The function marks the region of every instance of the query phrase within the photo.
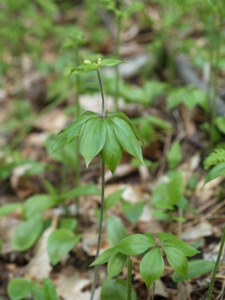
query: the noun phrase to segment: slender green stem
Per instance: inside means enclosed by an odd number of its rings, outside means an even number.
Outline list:
[[[101,77],[100,72],[101,71],[97,70],[98,79],[101,93],[102,103],[102,108],[101,112],[102,116],[105,116],[105,101],[103,87]]]
[[[103,222],[104,210],[104,199],[105,181],[105,166],[103,161],[102,159],[102,163],[101,180],[101,201],[100,214],[100,218],[98,232],[98,238],[96,254],[96,259],[99,255],[100,250],[102,235]],[[97,276],[97,268],[96,266],[94,267],[93,280],[92,287],[91,296],[90,300],[93,300],[96,286]]]
[[[131,300],[132,288],[132,261],[128,255],[127,260],[127,300]]]
[[[221,258],[222,255],[225,242],[225,229],[224,227],[223,232],[220,245],[219,251],[217,257],[217,258],[212,275],[211,281],[210,284],[208,293],[207,300],[211,300],[212,299],[212,295],[215,281],[216,276],[219,266]]]
[[[105,183],[105,165],[103,159],[102,160],[101,179],[101,195],[100,218],[98,232],[98,237],[96,255],[96,259],[99,255],[100,250],[102,235],[103,222],[104,212],[104,203]],[[97,70],[98,79],[101,93],[102,107],[102,115],[104,118],[105,114],[105,101],[102,83],[101,79],[100,72],[101,71]],[[94,298],[95,291],[97,278],[97,268],[95,265],[93,275],[93,280],[91,294],[90,300],[93,300]]]
[[[79,145],[79,141],[77,138],[75,149],[76,160],[75,171],[75,186],[79,186],[80,182],[80,158]],[[80,79],[79,75],[76,74],[75,77],[76,91],[75,96],[76,114],[76,120],[80,115]],[[80,204],[79,197],[77,197],[75,198],[77,209],[77,216],[79,219],[80,208]],[[75,50],[75,54],[76,64],[78,65],[80,61],[78,48]]]

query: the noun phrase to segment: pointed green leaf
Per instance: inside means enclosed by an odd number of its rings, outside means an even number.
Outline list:
[[[32,288],[32,283],[29,279],[18,277],[20,278],[15,278],[10,281],[7,287],[7,293],[11,300],[21,300],[26,298],[30,296]]]
[[[88,121],[88,120],[97,116],[96,113],[89,111],[88,111],[83,114],[75,121],[67,127],[61,131],[58,135],[58,137],[55,144],[53,148],[53,152],[54,151],[72,142],[79,134],[84,123]]]
[[[220,176],[225,176],[225,163],[219,163],[218,165],[214,166],[206,176],[205,179],[204,184],[205,184],[216,178]]]
[[[121,240],[116,247],[118,251],[126,255],[137,255],[142,253],[149,249],[151,247],[155,245],[152,242],[147,236],[140,234],[132,234],[134,235],[130,235]]]
[[[64,256],[66,256],[69,251],[76,245],[80,238],[79,236],[75,236],[74,233],[67,229],[56,229],[49,237],[47,244],[47,250],[50,260],[53,265],[57,264]]]
[[[43,288],[44,299],[47,300],[60,300],[60,299],[57,294],[55,287],[50,279],[49,280],[48,278],[43,280],[43,286],[42,290]]]
[[[143,211],[144,205],[142,202],[138,202],[133,204],[127,201],[123,201],[122,204],[122,209],[128,220],[133,224],[135,224],[141,215]]]
[[[98,187],[96,186],[98,185],[91,184],[89,185],[85,185],[79,186],[73,189],[72,189],[65,193],[65,198],[69,199],[75,197],[90,195],[100,195],[100,192]]]
[[[158,236],[162,245],[171,246],[178,249],[186,256],[192,256],[198,253],[200,252],[185,242],[179,239],[175,236],[171,234],[165,233],[157,233]]]
[[[112,59],[108,58],[110,59],[102,59],[101,61],[101,65],[104,66],[111,67],[122,63],[123,62],[117,59]]]
[[[29,219],[30,218],[34,218],[32,217],[36,214],[41,214],[48,209],[56,205],[57,203],[56,198],[53,196],[45,194],[38,194],[40,195],[35,195],[28,198],[27,198],[25,203],[24,204],[23,210],[25,218]]]
[[[116,248],[117,247],[112,247],[114,248],[110,248],[106,250],[96,259],[94,261],[91,265],[92,266],[101,265],[106,263],[112,256],[118,252]]]
[[[114,131],[117,139],[123,149],[140,160],[142,163],[143,161],[143,160],[141,148],[139,143],[132,129],[128,123],[123,120],[119,118],[115,117],[116,118],[113,118],[114,127]]]
[[[113,123],[109,121],[109,123],[107,120],[106,125],[106,142],[103,149],[101,154],[104,162],[106,166],[110,169],[112,173],[114,172],[117,166],[120,162],[122,155],[122,150],[120,145],[117,141],[114,130],[113,129]]]
[[[204,274],[212,271],[215,265],[216,264],[212,261],[208,261],[204,260],[199,259],[201,260],[195,260],[188,262],[188,271],[186,276],[182,276],[176,273],[177,272],[173,273],[172,278],[175,282],[179,282],[194,278],[200,276]]]
[[[108,112],[108,117],[112,119],[113,121],[113,118],[117,117],[123,120],[129,124],[138,140],[142,140],[142,137],[136,126],[134,124],[128,117],[125,113],[121,112],[110,112],[109,114]]]
[[[183,252],[176,248],[168,246],[164,246],[162,247],[165,253],[167,258],[170,265],[174,270],[178,274],[186,276],[187,272],[187,259]]]
[[[97,118],[89,120],[83,129],[81,133],[80,142],[80,151],[86,162],[86,166],[88,167],[88,166],[91,161],[103,148],[105,144],[106,140],[106,132],[105,119],[100,117]]]
[[[154,248],[146,254],[144,256],[141,261],[140,268],[140,273],[143,278],[145,283],[148,289],[163,273],[164,271],[164,261],[161,253],[159,248]]]
[[[107,221],[107,237],[109,241],[110,245],[114,246],[118,244],[119,241],[127,235],[126,229],[121,221],[118,217],[109,217]]]
[[[39,216],[34,216],[34,217],[20,224],[17,228],[13,236],[12,241],[12,245],[14,249],[20,251],[24,251],[32,247],[40,235],[42,231],[43,227],[43,221],[41,217]]]
[[[118,275],[123,269],[125,264],[126,264],[126,255],[120,253],[116,253],[109,259],[108,266],[107,265],[108,274],[109,278],[111,278]]]

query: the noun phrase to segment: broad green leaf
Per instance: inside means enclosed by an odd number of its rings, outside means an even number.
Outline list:
[[[115,279],[108,279],[106,280],[105,280],[101,290],[101,300],[123,300],[127,299],[127,284],[125,280],[121,279],[113,280]],[[136,296],[134,289],[132,287],[132,291],[131,300],[135,300],[137,299]]]
[[[105,120],[107,121],[105,125],[106,125],[106,140],[105,144],[101,153],[103,160],[106,166],[110,169],[113,174],[117,166],[120,162],[122,155],[122,150],[120,145],[117,141],[114,131],[112,122]]]
[[[110,112],[109,114],[108,112],[108,117],[112,119],[111,120],[116,117],[121,119],[123,120],[130,125],[130,126],[138,140],[141,140],[141,135],[140,133],[132,121],[128,118],[126,114],[122,112]]]
[[[31,294],[32,287],[32,283],[29,279],[23,278],[15,278],[11,280],[10,281],[7,287],[7,293],[11,300],[21,300],[30,296]]]
[[[47,244],[47,250],[50,260],[53,265],[57,264],[62,258],[66,256],[71,249],[77,244],[80,238],[79,236],[75,236],[70,230],[66,229],[56,229],[49,237]]]
[[[185,255],[184,255],[182,251],[176,248],[168,246],[164,246],[162,247],[166,255],[168,261],[170,265],[174,270],[178,274],[186,276],[187,272],[187,259]]]
[[[24,215],[26,219],[33,218],[34,215],[36,214],[40,215],[41,214],[48,209],[56,205],[57,203],[56,198],[53,196],[45,194],[38,194],[40,195],[35,195],[28,198],[27,198],[23,208]]]
[[[128,123],[123,120],[119,118],[115,117],[116,118],[113,118],[114,127],[114,131],[117,139],[123,149],[140,160],[142,162],[143,160],[141,148],[139,143],[132,129]]]
[[[56,290],[51,280],[49,279],[44,279],[43,281],[43,285],[42,290],[43,288],[44,299],[47,300],[60,300],[60,299],[57,294]]]
[[[182,153],[181,148],[179,142],[175,141],[172,145],[170,149],[167,154],[167,158],[170,169],[174,169],[181,163],[182,159]]]
[[[33,282],[32,289],[32,296],[34,299],[35,300],[46,300],[44,296],[43,289],[38,286],[37,282]]]
[[[126,255],[120,253],[116,253],[109,259],[107,267],[108,273],[109,278],[111,278],[118,275],[123,269],[126,263]]]
[[[176,272],[172,275],[172,279],[176,282],[184,281],[190,279],[203,275],[212,271],[214,267],[215,263],[211,261],[201,260],[194,260],[189,262],[188,263],[188,269],[187,274],[186,276],[182,276],[176,273]]]
[[[101,61],[101,65],[104,66],[111,67],[122,63],[123,62],[117,59],[102,59]]]
[[[65,197],[66,199],[70,199],[74,197],[84,196],[89,195],[100,195],[100,192],[98,187],[96,186],[98,185],[91,184],[89,185],[85,185],[79,186],[73,189],[72,189],[65,193]]]
[[[10,204],[7,204],[0,207],[0,217],[2,217],[6,215],[10,214],[16,210],[22,207],[21,203],[14,203]]]
[[[130,235],[121,240],[116,247],[118,251],[126,255],[137,255],[142,253],[149,249],[151,247],[155,245],[155,243],[153,244],[151,240],[146,236],[141,234],[134,234]]]
[[[91,161],[103,148],[105,144],[106,140],[106,128],[105,119],[100,117],[96,118],[88,121],[81,133],[80,140],[80,151],[86,162],[86,166],[88,167],[88,166]]]
[[[205,179],[204,184],[205,184],[216,178],[220,176],[225,176],[225,163],[219,163],[219,164],[213,167],[206,176]]]
[[[106,250],[96,259],[94,261],[91,265],[92,266],[100,265],[104,264],[109,261],[109,260],[112,256],[118,252],[116,248],[117,247],[113,247],[111,248],[110,248]]]
[[[141,215],[143,211],[144,205],[142,202],[138,202],[133,204],[127,201],[123,201],[122,204],[122,209],[127,219],[133,224],[135,224]]]
[[[75,121],[67,127],[60,132],[53,148],[53,152],[54,151],[72,142],[79,134],[83,125],[90,119],[97,117],[96,113],[89,111],[88,111],[83,114]]]
[[[29,220],[22,223],[18,226],[13,236],[12,241],[12,245],[14,249],[20,251],[24,251],[28,249],[33,246],[36,241],[39,237],[42,231],[44,222],[43,221],[41,217],[36,215],[32,218],[29,219]]]
[[[120,240],[124,238],[127,234],[126,230],[123,224],[119,218],[117,217],[109,217],[107,221],[107,237],[109,242],[111,246],[113,246],[117,245]]]
[[[182,199],[184,192],[184,181],[182,173],[178,171],[174,171],[170,173],[170,180],[168,184],[167,185],[168,200],[168,204],[172,206],[178,205]]]
[[[140,266],[140,273],[148,289],[163,273],[164,271],[164,261],[161,252],[159,248],[155,248],[146,253],[141,261]]]
[[[66,218],[62,218],[60,219],[59,228],[62,229],[66,229],[72,231],[72,232],[75,231],[76,227],[77,227],[77,223],[78,223],[76,219],[74,218],[64,217]]]
[[[175,236],[171,234],[165,233],[157,233],[158,236],[162,245],[170,246],[178,249],[186,256],[192,256],[198,253],[200,252],[185,242],[179,239]]]
[[[115,206],[115,205],[121,198],[122,194],[124,190],[125,189],[122,189],[118,190],[112,193],[105,198],[105,201],[104,206],[105,210],[108,210]]]

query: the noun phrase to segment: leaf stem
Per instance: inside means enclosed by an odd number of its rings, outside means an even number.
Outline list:
[[[131,300],[132,283],[132,261],[128,255],[127,260],[127,300]]]
[[[222,236],[219,250],[217,257],[217,258],[212,275],[210,284],[208,292],[207,300],[211,300],[214,286],[216,276],[219,266],[223,250],[225,242],[225,227],[224,227]]]
[[[105,101],[103,88],[102,83],[101,77],[99,69],[97,69],[97,72],[99,84],[101,93],[102,105],[102,111],[101,113],[104,118],[105,115]]]
[[[104,210],[104,202],[105,184],[105,165],[102,159],[101,181],[101,201],[100,214],[100,218],[98,232],[98,241],[97,243],[96,258],[94,259],[98,258],[100,250],[102,235],[103,222]],[[91,297],[90,300],[93,300],[94,298],[95,291],[97,278],[97,266],[94,267],[93,280],[91,293]]]

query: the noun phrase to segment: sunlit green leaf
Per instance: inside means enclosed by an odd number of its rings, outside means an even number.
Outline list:
[[[32,286],[32,282],[28,279],[19,277],[20,278],[15,278],[11,280],[10,281],[7,287],[7,293],[11,300],[21,300],[26,298],[30,296],[28,295],[31,295]]]
[[[118,275],[123,269],[125,264],[126,264],[126,255],[120,253],[116,253],[109,259],[107,268],[108,272],[108,276],[111,278]]]
[[[43,228],[43,221],[41,217],[37,215],[32,218],[29,219],[29,220],[22,223],[18,226],[13,236],[12,241],[12,245],[15,250],[22,251],[26,250],[33,246],[33,245],[36,241],[40,235],[41,232]]]
[[[75,236],[74,233],[67,229],[58,229],[51,233],[49,237],[47,244],[47,249],[50,260],[53,265],[57,264],[63,257],[67,255],[70,250],[76,245],[80,238],[79,236]]]
[[[118,143],[114,132],[113,125],[111,122],[106,122],[106,140],[105,144],[101,153],[103,160],[106,166],[108,166],[112,173],[114,172],[117,166],[120,162],[122,155],[122,150],[120,144]]]
[[[88,121],[81,133],[80,142],[80,151],[86,162],[86,166],[88,166],[91,161],[103,148],[105,144],[106,140],[106,132],[105,119],[103,118],[99,117]]]
[[[52,150],[54,151],[66,145],[71,142],[78,136],[80,132],[82,127],[89,119],[94,118],[97,116],[94,112],[88,111],[83,114],[75,121],[67,127],[61,131],[58,135],[57,140]]]
[[[179,239],[175,236],[171,234],[167,233],[157,233],[158,236],[162,245],[165,245],[177,248],[178,249],[186,256],[192,256],[200,252],[185,242]]]
[[[96,259],[94,261],[91,265],[92,266],[101,265],[106,263],[112,256],[118,252],[116,247],[111,247],[113,248],[110,248],[106,250]]]
[[[141,161],[143,161],[142,153],[140,145],[132,129],[128,123],[123,120],[119,118],[115,117],[114,119],[113,117],[114,128],[115,134],[118,141],[123,149],[132,155],[136,157]]]
[[[205,179],[204,183],[206,184],[207,183],[216,178],[220,176],[225,176],[225,163],[219,163],[219,164],[213,167],[206,176]]]
[[[121,221],[118,217],[109,217],[107,221],[107,237],[109,241],[110,245],[114,246],[118,244],[119,241],[127,235],[126,229]]]
[[[56,205],[57,203],[56,198],[50,195],[44,194],[38,194],[40,195],[35,195],[28,198],[26,200],[24,204],[23,210],[24,212],[25,218],[29,219],[30,218],[34,218],[32,217],[36,214],[41,214],[48,209]]]
[[[189,262],[188,263],[188,269],[187,274],[186,276],[182,276],[178,274],[175,272],[172,277],[175,282],[178,282],[183,281],[197,277],[203,275],[212,271],[214,267],[215,263],[211,261],[201,260],[194,260]]]
[[[134,234],[130,235],[121,240],[116,247],[118,251],[126,255],[137,255],[142,253],[149,249],[151,247],[155,245],[152,242],[147,236],[140,234]]]
[[[155,248],[145,254],[141,261],[140,268],[140,273],[144,280],[147,287],[148,288],[163,274],[164,270],[164,261],[161,253],[159,248]]]
[[[163,249],[165,253],[167,258],[170,265],[174,270],[178,274],[186,276],[187,272],[187,259],[185,255],[184,255],[182,251],[176,248],[168,246],[163,246]]]

